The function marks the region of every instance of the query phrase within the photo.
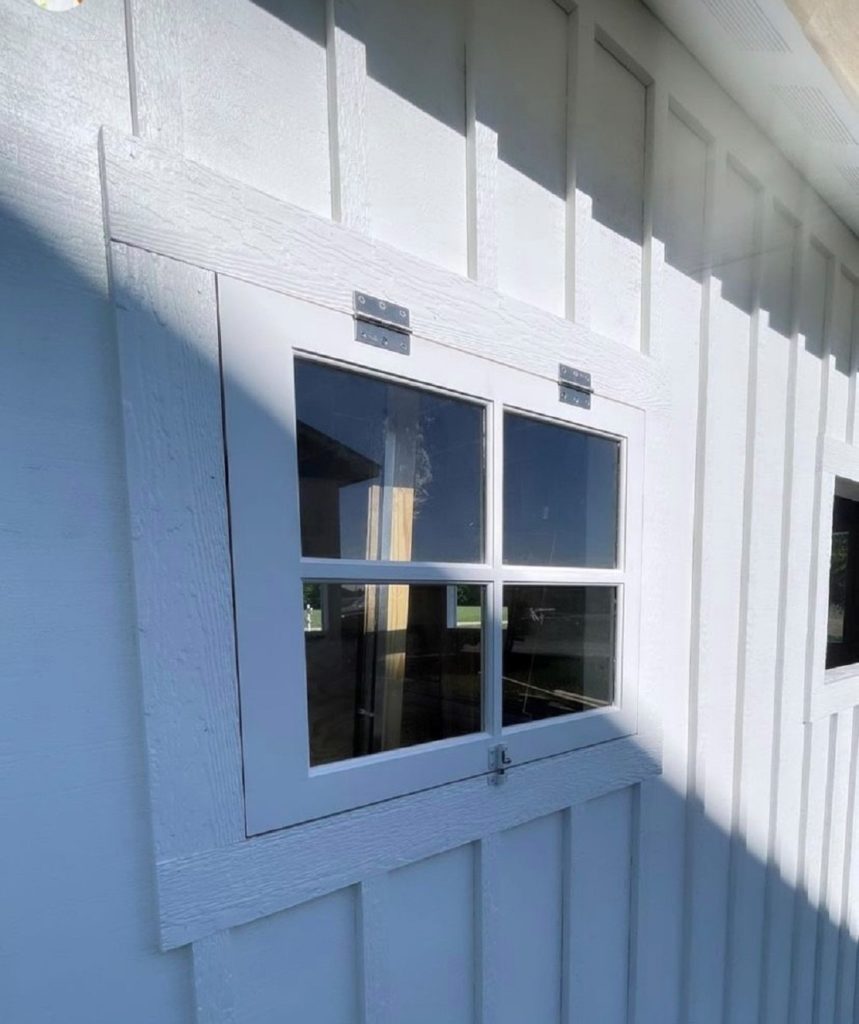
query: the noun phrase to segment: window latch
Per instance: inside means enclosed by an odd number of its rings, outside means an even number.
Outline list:
[[[587,409],[591,408],[591,396],[593,391],[591,374],[563,364],[559,364],[559,373],[558,380],[560,401],[564,403]]]
[[[512,764],[512,760],[505,744],[500,744],[491,748],[489,752],[489,765],[490,773],[488,777],[489,784],[494,785],[500,785],[505,781],[507,769]]]
[[[355,321],[355,340],[405,355],[410,355],[410,316],[409,309],[356,290],[353,294],[353,314]]]

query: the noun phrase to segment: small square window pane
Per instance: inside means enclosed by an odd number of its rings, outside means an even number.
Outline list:
[[[484,408],[478,404],[305,360],[295,363],[296,408],[302,555],[312,557],[405,561],[479,562],[483,560],[484,476]]]
[[[504,561],[509,564],[558,566],[615,567],[617,562],[619,461],[621,447],[618,441],[572,428],[506,412],[504,419],[504,494],[503,547]]]
[[[510,726],[589,710],[610,705],[614,699],[617,603],[616,588],[603,586],[564,586],[508,585],[504,587],[503,637],[503,726]]]
[[[481,685],[485,591],[484,586],[432,584],[333,584],[304,582],[304,624],[311,765],[319,765],[481,731],[482,724]]]

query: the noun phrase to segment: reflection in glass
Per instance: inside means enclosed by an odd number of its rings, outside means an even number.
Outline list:
[[[484,453],[484,409],[477,404],[300,359],[295,364],[296,407],[302,554],[307,557],[408,561],[480,562],[483,558]]]
[[[506,412],[504,419],[504,560],[507,564],[561,566],[614,567],[617,562],[619,458],[621,444],[617,441],[571,428]]]
[[[833,532],[830,573],[828,631],[828,643],[842,643],[844,639],[844,621],[847,592],[847,571],[850,534],[845,531]]]
[[[304,621],[311,766],[478,732],[482,727],[481,698],[483,587],[436,584],[332,584],[304,582]]]
[[[859,663],[859,502],[836,492],[833,505],[832,542],[829,581],[829,606],[826,657],[826,668],[835,668]],[[838,480],[837,487],[848,486],[843,482]]]
[[[556,586],[508,585],[504,587],[503,696],[503,725],[508,726],[589,710],[611,704],[614,699],[616,612],[617,601],[616,588],[603,586]]]

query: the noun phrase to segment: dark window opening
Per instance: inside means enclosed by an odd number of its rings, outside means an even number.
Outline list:
[[[834,497],[830,570],[826,668],[834,668],[859,662],[859,554],[859,502],[836,493]]]

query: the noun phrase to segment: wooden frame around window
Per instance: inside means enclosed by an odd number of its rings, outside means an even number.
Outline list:
[[[249,839],[246,835],[223,437],[218,308],[218,280],[229,276],[348,314],[355,286],[383,296],[397,280],[397,298],[410,307],[415,337],[461,352],[486,355],[500,366],[527,368],[533,378],[555,383],[560,361],[590,370],[598,397],[659,415],[666,405],[666,387],[652,360],[587,330],[388,247],[135,139],[104,131],[101,157],[104,206],[118,337],[140,662],[162,948],[220,940],[219,933],[390,869],[642,781],[660,771],[658,731],[653,723],[637,734],[516,766],[502,786],[488,787],[483,775]]]
[[[488,772],[491,746],[504,742],[514,766],[636,733],[644,442],[644,414],[631,406],[595,395],[588,410],[560,402],[557,382],[416,337],[408,357],[356,341],[351,316],[226,277],[219,277],[219,306],[236,598],[247,831],[252,835]],[[310,768],[304,654],[298,581],[306,575],[318,579],[443,583],[449,581],[484,584],[496,598],[489,620],[501,622],[501,587],[506,583],[612,585],[619,594],[614,705],[569,716],[502,729],[500,705],[501,633],[488,627],[484,633],[484,698],[487,715],[483,732]],[[416,386],[437,389],[475,402],[485,409],[487,434],[485,559],[479,564],[309,560],[300,557],[293,387],[294,359],[310,357]],[[501,436],[505,411],[514,411],[617,439],[621,448],[617,568],[545,568],[504,564],[501,548],[502,466]]]

